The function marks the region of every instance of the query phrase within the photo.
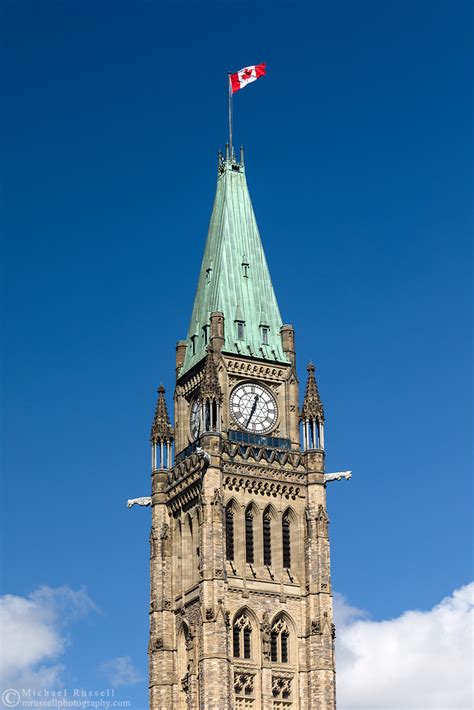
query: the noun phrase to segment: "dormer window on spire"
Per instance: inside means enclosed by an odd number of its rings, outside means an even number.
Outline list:
[[[245,336],[245,323],[246,322],[238,320],[240,321],[236,321],[236,334],[237,340],[244,340]]]
[[[270,330],[268,326],[261,326],[261,340],[263,345],[269,345],[269,332]]]
[[[206,345],[208,344],[209,334],[209,324],[205,324],[202,329],[203,333],[204,345]]]

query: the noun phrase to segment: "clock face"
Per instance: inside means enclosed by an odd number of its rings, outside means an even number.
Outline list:
[[[197,398],[192,401],[190,416],[190,425],[191,435],[194,440],[198,438],[200,434],[200,404]]]
[[[256,383],[244,383],[236,387],[231,394],[230,399],[230,409],[233,417],[241,429],[256,433],[266,433],[272,430],[276,424],[278,413],[278,409],[276,401],[272,393],[266,388]]]

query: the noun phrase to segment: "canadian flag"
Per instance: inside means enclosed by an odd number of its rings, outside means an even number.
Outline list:
[[[230,74],[230,85],[232,93],[244,88],[248,84],[255,81],[262,76],[266,74],[266,63],[260,63],[262,64],[246,67],[236,73]]]

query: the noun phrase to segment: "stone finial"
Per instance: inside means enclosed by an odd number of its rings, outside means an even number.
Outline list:
[[[167,409],[165,397],[165,389],[161,383],[158,389],[158,396],[150,437],[151,443],[155,443],[158,441],[171,441],[173,438],[173,431]]]
[[[223,396],[219,382],[216,364],[214,358],[214,349],[208,345],[206,359],[203,370],[203,377],[200,388],[200,397],[203,402],[206,399],[222,402]]]
[[[301,419],[306,420],[313,419],[318,422],[324,422],[324,409],[321,401],[317,384],[315,377],[315,366],[311,362],[307,365],[308,376],[305,394],[301,414]]]

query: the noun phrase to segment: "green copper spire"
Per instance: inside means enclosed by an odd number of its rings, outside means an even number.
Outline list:
[[[209,336],[210,314],[214,312],[223,312],[225,321],[225,341],[222,351],[284,363],[289,362],[283,351],[280,333],[282,322],[263,249],[246,181],[242,150],[240,164],[230,157],[224,160],[219,154],[217,189],[188,333],[186,354],[180,376],[205,357]]]

